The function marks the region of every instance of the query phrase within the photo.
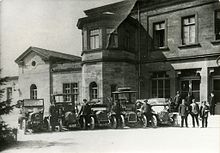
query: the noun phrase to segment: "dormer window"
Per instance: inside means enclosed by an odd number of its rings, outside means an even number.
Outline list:
[[[158,48],[165,47],[165,22],[163,21],[164,22],[155,23],[154,26],[154,44],[155,48]]]
[[[100,37],[101,33],[101,30],[99,29],[93,29],[95,30],[90,30],[89,34],[89,38],[90,42],[89,40],[90,45],[90,49],[96,49],[101,48],[101,42],[100,44],[101,39],[100,41],[101,35]]]
[[[106,39],[106,44],[107,44],[109,48],[117,48],[118,46],[118,34],[117,30],[109,28],[107,28],[106,31],[107,36]]]

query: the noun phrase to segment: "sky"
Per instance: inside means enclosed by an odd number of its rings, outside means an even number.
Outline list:
[[[81,31],[76,26],[78,19],[82,17],[85,17],[84,10],[108,4],[120,1],[122,0],[1,0],[1,22],[0,26],[1,38],[0,46],[1,52],[0,63],[2,70],[2,76],[14,76],[18,75],[18,65],[13,61],[27,49],[31,46],[39,47],[42,48],[61,52],[80,56],[82,48],[82,42]]]

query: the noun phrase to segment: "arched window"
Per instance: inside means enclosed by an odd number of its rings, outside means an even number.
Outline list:
[[[94,82],[90,83],[90,87],[89,85],[90,91],[90,99],[92,100],[93,99],[97,99],[98,97],[98,87],[96,83]]]
[[[34,84],[33,83],[30,87],[30,99],[37,99],[37,86]]]

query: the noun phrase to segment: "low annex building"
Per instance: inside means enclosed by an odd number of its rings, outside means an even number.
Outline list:
[[[44,105],[45,115],[49,114],[48,113],[49,107],[51,103],[53,94],[65,93],[69,93],[74,92],[74,102],[76,103],[81,100],[81,90],[80,92],[82,82],[81,81],[82,74],[81,69],[81,58],[77,56],[62,53],[48,50],[35,47],[29,47],[23,54],[18,57],[15,61],[19,66],[19,73],[18,84],[20,92],[20,96],[19,99],[44,99]],[[66,97],[66,101],[70,100],[69,97]]]

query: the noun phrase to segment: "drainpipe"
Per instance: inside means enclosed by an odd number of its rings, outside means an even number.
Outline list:
[[[141,24],[140,9],[140,4],[138,0],[137,2],[138,16],[138,23],[139,21],[138,28],[138,97],[140,100],[141,96],[141,46],[140,48],[141,42],[140,44],[141,38],[141,31],[140,27],[141,28],[140,24]]]

